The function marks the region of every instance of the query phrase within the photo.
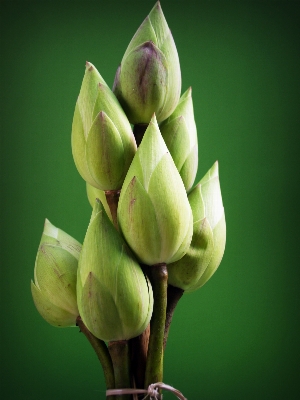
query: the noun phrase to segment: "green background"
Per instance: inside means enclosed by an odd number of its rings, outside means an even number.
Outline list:
[[[227,245],[223,261],[217,273],[201,290],[183,297],[174,318],[166,351],[164,381],[182,391],[189,400],[296,399],[299,391],[299,199],[298,150],[300,127],[300,110],[299,3],[290,1],[215,1],[162,0],[162,8],[173,34],[180,57],[184,92],[191,84],[199,139],[199,165],[198,178],[202,177],[215,161],[219,159],[221,186],[227,221]],[[60,329],[49,326],[36,311],[30,293],[35,258],[45,217],[82,243],[91,212],[85,193],[85,186],[74,165],[71,153],[70,136],[73,113],[87,59],[96,66],[108,84],[112,85],[115,71],[133,34],[154,5],[154,1],[99,1],[1,1],[1,285],[1,391],[4,399],[56,400],[71,399],[103,399],[105,389],[101,369],[91,348],[77,328]],[[167,393],[165,399],[176,398]]]

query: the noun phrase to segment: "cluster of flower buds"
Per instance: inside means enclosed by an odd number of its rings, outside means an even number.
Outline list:
[[[87,62],[81,89],[76,104],[72,128],[72,153],[78,171],[86,183],[87,195],[93,211],[82,246],[74,239],[47,221],[38,252],[35,268],[35,281],[32,285],[32,294],[38,311],[50,323],[56,326],[74,326],[79,315],[87,328],[95,337],[105,342],[126,341],[143,333],[154,315],[153,306],[159,301],[155,292],[156,284],[148,271],[161,265],[166,265],[168,276],[167,284],[187,292],[193,291],[203,286],[218,268],[224,253],[226,236],[225,217],[221,194],[217,161],[195,187],[193,187],[198,167],[198,143],[191,87],[181,95],[181,75],[178,55],[172,35],[158,2],[132,38],[118,68],[112,90],[108,86],[94,65]],[[120,195],[118,204],[112,209],[107,196],[108,191]],[[134,134],[135,129],[143,129],[142,139],[138,147]]]

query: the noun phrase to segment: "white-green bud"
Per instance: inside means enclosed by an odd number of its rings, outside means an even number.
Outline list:
[[[173,262],[181,258],[186,252],[191,242],[193,221],[192,212],[182,180],[171,156],[161,135],[155,116],[153,116],[126,176],[121,192],[118,209],[118,218],[119,226],[127,242],[142,263],[150,265]]]
[[[165,142],[183,181],[187,192],[189,191],[193,184],[197,173],[198,165],[198,146],[197,131],[194,116],[192,97],[191,95],[192,91],[190,87],[181,97],[177,106],[173,113],[160,125],[160,129]]]
[[[79,263],[77,285],[77,291],[78,305],[81,318],[90,331],[98,338],[105,341],[127,340],[142,333],[149,323],[152,314],[153,304],[153,296],[150,282],[135,259],[124,241],[108,218],[100,201],[96,200],[90,223],[84,241]]]
[[[168,278],[171,285],[178,287],[188,292],[196,290],[205,284],[215,272],[221,261],[224,253],[226,240],[226,227],[224,210],[221,193],[218,170],[218,161],[213,166],[190,193],[188,196],[193,213],[194,222],[193,227],[193,236],[190,248],[182,259],[172,264],[168,265]]]
[[[31,280],[31,288],[33,299],[37,309],[43,318],[52,325],[59,327],[75,326],[77,316],[79,315],[76,298],[76,287],[78,260],[82,245],[66,233],[54,226],[46,219],[44,229],[36,259],[34,271],[34,282]]]
[[[91,63],[87,63],[84,77],[75,109],[72,128],[72,151],[76,167],[85,181],[97,188],[103,190],[116,190],[121,188],[123,181],[136,150],[136,144],[130,124],[124,112],[117,99],[105,82],[97,70]]]
[[[158,1],[139,28],[133,37],[122,59],[121,64],[117,71],[113,89],[122,106],[131,124],[149,123],[154,112],[159,123],[167,118],[174,110],[179,100],[181,89],[181,74],[178,53],[170,30],[164,16],[159,2]]]

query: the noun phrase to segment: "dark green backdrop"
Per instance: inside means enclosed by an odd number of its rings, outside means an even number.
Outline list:
[[[217,273],[200,291],[184,296],[175,315],[166,352],[164,381],[180,389],[189,400],[297,399],[299,372],[299,209],[298,140],[300,132],[299,75],[300,70],[299,45],[299,3],[290,1],[222,1],[162,0],[162,7],[174,37],[180,57],[184,91],[192,84],[195,115],[199,136],[199,178],[209,169],[215,160],[219,159],[221,185],[227,220],[228,238],[224,259]],[[70,145],[70,136],[73,112],[87,60],[95,64],[108,84],[112,84],[115,71],[130,39],[153,6],[155,1],[83,1],[1,1],[1,305],[0,323],[1,339],[1,391],[4,399],[56,400],[78,399],[104,399],[104,380],[95,355],[78,329],[58,329],[47,324],[36,311],[30,293],[35,258],[45,217],[80,241],[84,238],[91,211],[85,195],[85,186],[73,163]],[[176,398],[167,393],[165,399]]]

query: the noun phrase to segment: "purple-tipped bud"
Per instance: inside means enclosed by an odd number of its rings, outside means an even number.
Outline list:
[[[132,39],[124,55],[120,66],[117,71],[113,88],[114,93],[122,105],[129,120],[132,124],[149,123],[154,112],[159,123],[164,120],[174,111],[179,99],[181,88],[181,75],[178,54],[173,38],[162,11],[159,2],[158,2],[144,21]]]

